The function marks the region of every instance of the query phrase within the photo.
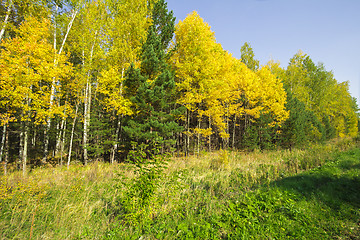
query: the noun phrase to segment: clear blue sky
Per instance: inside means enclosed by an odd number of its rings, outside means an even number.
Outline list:
[[[240,48],[245,42],[249,42],[261,64],[265,64],[271,59],[279,61],[283,67],[287,66],[290,58],[300,50],[308,54],[315,63],[322,62],[328,71],[332,70],[338,82],[350,81],[350,94],[358,99],[358,105],[360,105],[360,0],[221,0],[167,0],[169,9],[173,11],[178,21],[185,19],[188,14],[195,10],[205,21],[209,23],[215,33],[217,41],[222,44],[223,48],[229,51],[236,57],[240,58]]]

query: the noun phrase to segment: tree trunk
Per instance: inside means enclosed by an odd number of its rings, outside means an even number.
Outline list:
[[[3,130],[1,143],[0,156],[0,163],[2,162],[3,154],[5,146],[5,141],[7,129],[7,124],[4,124],[3,126]]]
[[[86,86],[85,94],[84,107],[84,126],[83,131],[84,129],[83,138],[83,143],[84,161],[85,166],[88,162],[88,153],[87,149],[88,145],[88,132],[90,124],[90,118],[91,98],[91,85],[89,82],[90,74],[88,74],[88,80]]]
[[[235,149],[235,142],[236,128],[236,121],[237,119],[235,114],[234,119],[233,133],[232,136],[232,147],[234,151]]]
[[[44,131],[44,152],[43,163],[46,163],[47,162],[49,147],[49,137],[48,133],[50,129],[51,126],[50,117],[47,121],[47,123],[46,127]]]
[[[122,121],[118,120],[115,136],[115,141],[113,147],[111,156],[110,161],[113,165],[115,161],[115,155],[117,151],[118,145],[118,139],[119,141],[118,137],[121,126],[121,122]]]
[[[60,147],[60,165],[63,165],[63,157],[65,142],[66,129],[67,123],[65,119],[64,129],[63,127],[63,129],[61,142]]]
[[[46,127],[44,133],[44,154],[43,161],[46,162],[47,160],[49,148],[49,137],[48,132],[50,131],[51,125],[51,121],[50,117],[48,117]],[[54,23],[53,46],[55,52],[54,59],[54,66],[56,66],[57,57],[56,53],[57,45],[57,25],[56,18],[58,10],[58,5],[56,4],[54,19]],[[55,78],[54,76],[51,88],[50,103],[50,107],[49,112],[51,112],[53,102],[54,98],[55,88]]]
[[[21,168],[22,160],[23,156],[24,144],[24,122],[21,122],[21,124],[20,128],[21,128],[19,136],[19,160],[17,165],[17,169],[20,170]]]
[[[72,11],[72,12],[70,21],[67,27],[67,30],[62,42],[61,46],[59,50],[58,55],[61,55],[62,52],[67,39],[69,33],[72,27],[74,21],[77,15],[79,10],[77,9],[75,10]]]
[[[69,33],[72,27],[72,25],[78,12],[78,10],[76,10],[72,12],[72,13],[70,21],[67,27],[67,30],[62,42],[62,44],[58,52],[55,54],[54,59],[54,67],[56,67],[57,66],[58,58],[61,54],[63,50],[65,44]],[[51,125],[51,118],[49,117],[48,116],[46,130],[44,131],[45,139],[44,153],[44,157],[43,161],[46,162],[47,160],[49,148],[49,137],[48,133],[50,129]],[[50,107],[49,112],[51,112],[53,103],[55,98],[55,91],[56,79],[54,76],[51,87],[50,103]],[[57,47],[56,46],[56,22],[55,20],[54,40],[54,50],[56,51]],[[58,8],[57,4],[56,7],[56,13],[58,9]]]
[[[76,107],[74,119],[73,121],[71,134],[69,146],[69,152],[68,156],[67,167],[69,168],[70,163],[71,159],[72,149],[73,140],[74,132],[76,121],[78,110],[78,103],[76,103]]]
[[[118,137],[120,130],[121,126],[121,122],[122,121],[118,120],[117,127],[115,135],[114,143],[110,159],[110,162],[113,164],[115,161],[115,156],[118,146],[119,137]],[[120,93],[118,93],[122,96],[123,91],[122,88],[123,83],[121,80],[120,86]],[[121,73],[121,79],[122,81],[124,77],[124,74],[125,70],[123,66]]]
[[[229,132],[229,118],[228,109],[227,111],[227,115],[225,116],[226,118],[226,129],[227,137],[225,141],[225,148],[229,148],[230,135]]]
[[[27,174],[26,173],[27,160],[28,144],[28,124],[29,123],[25,122],[24,132],[23,137],[24,138],[23,143],[24,143],[23,146],[23,150],[22,163],[23,175]]]
[[[7,10],[7,11],[4,21],[3,26],[0,32],[0,43],[2,39],[5,32],[6,27],[8,22],[9,16],[10,18],[11,11],[13,4],[13,0],[10,0]]]
[[[53,157],[56,157],[57,158],[59,154],[60,148],[61,132],[63,123],[63,119],[60,126],[60,123],[57,123],[56,130],[56,139],[55,148],[55,152]]]
[[[32,143],[31,143],[33,146],[34,148],[36,146],[36,142],[37,130],[35,126],[32,139]]]
[[[200,153],[200,134],[198,131],[197,138],[197,155],[201,154]],[[201,125],[201,116],[199,116],[198,119],[198,128],[200,131]]]
[[[84,125],[83,144],[84,160],[84,164],[87,165],[88,159],[88,153],[87,149],[88,141],[88,132],[90,124],[91,103],[91,78],[90,80],[91,73],[91,69],[89,69],[87,73],[87,77],[85,93],[84,106]],[[89,67],[91,67],[93,58],[93,54],[97,36],[98,31],[95,31],[95,36],[94,41],[91,48],[90,55],[89,63]],[[83,58],[84,60],[85,59],[84,52],[83,50]],[[83,67],[84,65],[85,67],[85,62],[83,59]]]
[[[244,139],[246,139],[246,131],[248,127],[247,121],[248,117],[246,112],[244,118],[244,129],[242,135],[242,139],[244,144]],[[244,147],[243,145],[242,147]]]
[[[4,167],[4,175],[7,175],[7,166],[8,162],[9,148],[9,143],[8,138],[9,134],[7,133],[9,132],[7,129],[6,133],[5,146],[5,152]]]
[[[185,152],[186,156],[188,156],[190,151],[190,112],[191,111],[187,110],[187,127],[186,142]]]
[[[56,141],[55,156],[57,157],[61,154],[60,151],[61,151],[62,137],[64,131],[64,127],[66,123],[66,119],[64,118],[62,118],[61,124],[58,124],[57,127],[57,134]]]
[[[209,149],[209,153],[210,152],[212,151],[211,146],[211,133],[209,136],[209,147],[208,145]],[[209,128],[211,128],[211,118],[209,115]]]

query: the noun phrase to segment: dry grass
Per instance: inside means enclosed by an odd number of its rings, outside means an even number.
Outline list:
[[[0,220],[0,239],[28,239],[31,233],[33,239],[97,239],[106,234],[111,224],[111,219],[106,211],[110,209],[116,203],[116,199],[125,191],[124,186],[116,186],[120,175],[124,181],[130,181],[134,176],[131,165],[123,163],[114,165],[98,162],[85,166],[79,165],[72,165],[69,169],[65,167],[41,168],[34,169],[25,176],[20,172],[14,172],[6,176],[0,176],[0,209],[2,216]],[[222,199],[229,199],[235,191],[249,190],[253,185],[268,183],[288,175],[292,175],[324,164],[330,156],[339,151],[346,150],[355,144],[349,140],[343,140],[324,145],[317,145],[305,150],[289,150],[242,152],[224,151],[217,151],[210,153],[204,153],[199,156],[193,156],[171,159],[162,179],[153,202],[152,218],[157,218],[174,212],[189,205],[204,204],[210,206],[217,206],[212,202],[217,201],[221,204]],[[206,210],[216,212],[216,208]]]

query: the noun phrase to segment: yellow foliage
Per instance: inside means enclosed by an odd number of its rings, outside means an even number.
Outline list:
[[[7,200],[14,200],[20,202],[22,199],[29,198],[36,200],[40,200],[46,196],[47,192],[47,188],[48,187],[39,185],[36,179],[29,178],[27,181],[19,181],[14,185],[10,185],[8,182],[7,176],[0,176],[0,203]],[[0,206],[1,208],[1,203]]]
[[[199,128],[195,128],[194,130],[193,128],[193,131],[195,134],[199,134],[205,137],[207,137],[211,135],[212,133],[212,128],[203,129]]]
[[[59,97],[61,96],[61,82],[71,74],[72,68],[70,64],[66,62],[65,54],[60,56],[57,64],[53,64],[55,55],[53,47],[47,40],[49,33],[49,21],[45,19],[40,22],[31,17],[26,19],[17,30],[18,36],[12,39],[5,40],[1,44],[2,49],[0,55],[0,95],[3,96],[0,101],[0,107],[6,109],[6,122],[14,121],[17,116],[14,115],[17,110],[23,114],[19,121],[29,121],[34,118],[36,124],[40,124],[45,123],[48,117],[52,117],[56,114],[63,114],[63,108],[56,104],[50,109],[51,84],[54,78],[58,78],[59,84],[55,87]]]
[[[275,121],[280,124],[286,120],[289,116],[289,112],[285,110],[286,98],[286,93],[283,87],[282,81],[274,76],[266,65],[258,71],[257,74],[259,76],[261,83],[261,88],[259,89],[261,92],[261,100],[265,113],[272,113],[275,117]]]
[[[115,110],[118,115],[132,115],[133,113],[131,109],[131,101],[123,97],[122,90],[123,92],[122,82],[125,80],[121,77],[122,75],[117,68],[112,67],[108,70],[104,70],[101,75],[98,79],[99,86],[98,91],[104,95],[103,104],[107,111]]]
[[[261,112],[270,113],[275,116],[274,123],[280,124],[288,118],[288,113],[285,109],[286,95],[281,81],[272,74],[269,68],[265,67],[255,73],[245,66],[240,60],[236,59],[222,48],[220,44],[216,43],[214,34],[211,30],[209,26],[195,11],[187,16],[184,21],[180,21],[176,28],[176,47],[173,55],[171,61],[176,72],[177,84],[178,91],[182,93],[178,102],[184,106],[190,111],[197,112],[199,116],[207,116],[215,127],[223,139],[229,138],[228,128],[227,124],[230,117],[234,115],[239,116],[246,114],[255,118],[259,118]]]

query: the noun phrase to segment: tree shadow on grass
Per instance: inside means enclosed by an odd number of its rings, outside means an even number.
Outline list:
[[[334,166],[322,168],[295,176],[286,178],[273,182],[271,185],[275,186],[281,189],[297,192],[307,198],[316,198],[335,210],[339,209],[343,203],[349,204],[355,208],[360,208],[360,164],[354,163],[354,161],[342,161]]]
[[[335,209],[340,207],[341,202],[345,202],[357,208],[360,208],[360,178],[354,179],[343,177],[339,178],[322,176],[317,176],[305,175],[303,176],[298,176],[286,178],[279,181],[274,182],[274,185],[282,189],[291,190],[299,193],[308,198],[312,198],[314,197],[320,200]]]

